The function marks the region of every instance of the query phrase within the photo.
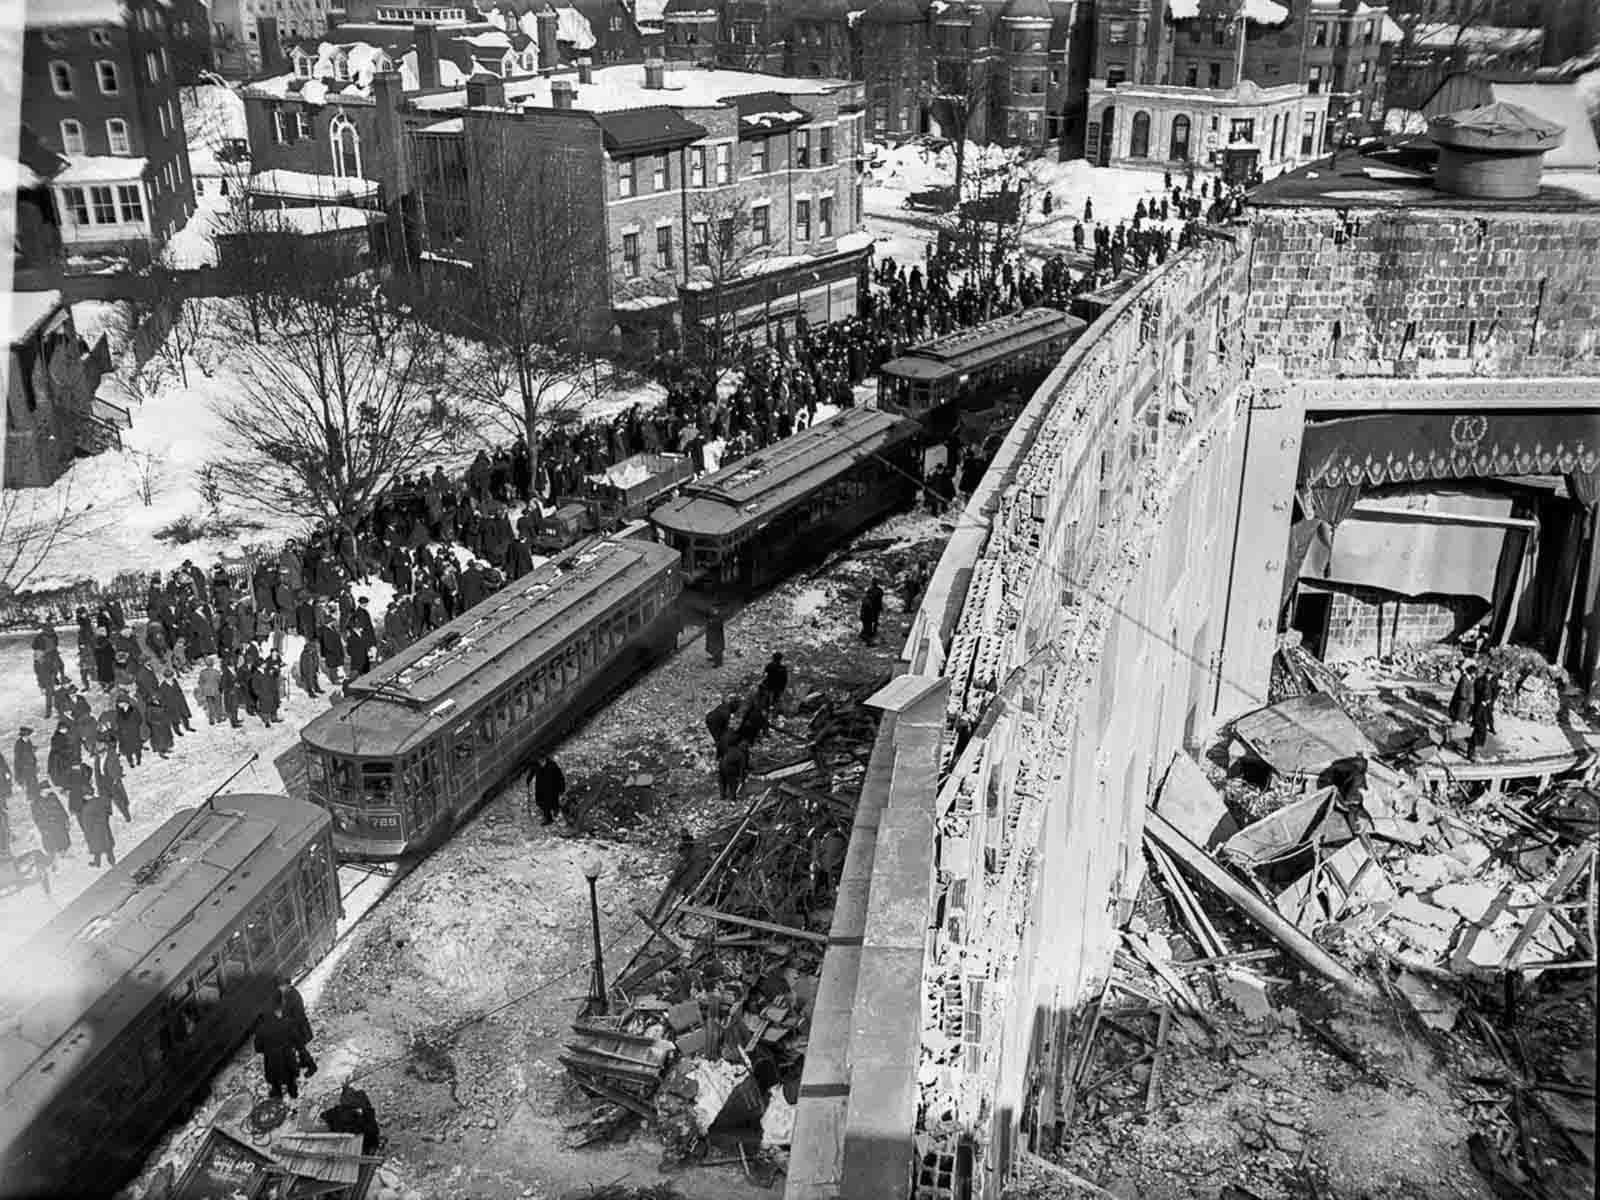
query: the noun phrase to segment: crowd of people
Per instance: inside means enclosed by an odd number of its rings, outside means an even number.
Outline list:
[[[738,377],[732,389],[718,388],[717,373],[672,352],[657,356],[652,372],[665,388],[665,401],[652,409],[636,404],[610,418],[546,428],[531,449],[525,438],[479,454],[455,479],[442,468],[395,480],[355,529],[322,529],[242,568],[215,563],[208,572],[190,561],[149,581],[140,622],[115,596],[77,610],[72,672],[54,626],[43,624],[33,639],[34,670],[47,721],[55,721],[41,776],[31,726],[18,731],[9,767],[0,754],[0,854],[11,853],[10,799],[14,779],[25,795],[45,854],[70,853],[75,818],[94,865],[116,862],[112,811],[131,821],[124,771],[142,764],[145,751],[167,759],[203,713],[208,727],[276,723],[291,685],[314,697],[329,693],[534,568],[545,507],[560,498],[591,495],[602,472],[634,454],[672,451],[688,455],[695,473],[732,462],[809,426],[823,405],[850,408],[863,381],[912,345],[1039,303],[1063,307],[1077,294],[1170,251],[1169,212],[1196,221],[1208,191],[1170,186],[1165,195],[1137,206],[1131,228],[1096,226],[1094,270],[1075,272],[1060,255],[1036,268],[1007,262],[988,272],[949,249],[909,267],[884,256],[856,316],[819,327],[798,316],[792,336],[782,325],[770,346],[738,341],[721,373]],[[981,478],[984,457],[957,444],[924,484],[929,507],[939,510]],[[376,576],[393,594],[380,614],[356,588]],[[1225,216],[1238,196],[1211,195],[1213,217]]]

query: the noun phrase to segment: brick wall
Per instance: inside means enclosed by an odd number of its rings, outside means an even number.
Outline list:
[[[1447,209],[1354,213],[1346,220],[1334,209],[1261,209],[1254,220],[1256,244],[1246,333],[1258,362],[1279,365],[1288,376],[1379,375],[1567,375],[1592,373],[1600,347],[1600,275],[1593,270],[1594,247],[1600,244],[1600,215],[1519,210],[1481,213]]]
[[[356,128],[360,146],[361,178],[383,182],[393,152],[380,144],[377,106],[361,97],[342,97],[337,105],[307,103],[297,100],[280,101],[259,96],[247,96],[245,104],[253,171],[280,169],[331,176],[335,174],[330,125],[340,114]],[[279,139],[275,115],[282,115],[283,140]],[[302,118],[307,128],[305,135],[300,134]]]
[[[1323,660],[1332,662],[1390,655],[1397,649],[1432,645],[1451,638],[1483,615],[1487,603],[1479,598],[1443,595],[1404,597],[1372,588],[1328,586],[1331,602]]]

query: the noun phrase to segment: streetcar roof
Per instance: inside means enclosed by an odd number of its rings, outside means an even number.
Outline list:
[[[501,589],[480,604],[417,641],[347,686],[352,699],[318,716],[301,731],[304,742],[337,753],[384,757],[406,752],[422,738],[466,714],[484,696],[492,694],[654,578],[675,567],[679,556],[668,547],[637,539],[608,539],[577,546]]]
[[[916,381],[920,381],[945,378],[957,373],[956,369],[947,363],[932,359],[906,355],[887,361],[880,369],[880,374]]]
[[[159,997],[192,969],[197,958],[258,899],[268,881],[331,823],[328,814],[317,806],[281,795],[221,795],[205,807],[181,809],[98,879],[25,944],[22,962],[0,985],[0,1147],[10,1143],[73,1080],[77,1072],[109,1047]]]
[[[650,518],[657,526],[680,534],[721,537],[766,520],[853,467],[861,457],[914,436],[918,426],[907,418],[877,409],[851,408],[705,477],[682,485],[679,497],[652,511]]]
[[[979,368],[1016,353],[1045,337],[1080,332],[1087,323],[1057,309],[1038,307],[1001,317],[972,328],[915,347],[883,367],[883,373],[916,379],[941,377],[946,372],[924,368],[908,368],[906,364],[921,361],[943,366],[958,373]]]

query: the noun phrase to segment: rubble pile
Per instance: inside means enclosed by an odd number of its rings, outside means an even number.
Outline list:
[[[638,1118],[652,1123],[669,1161],[739,1163],[758,1182],[785,1166],[813,1007],[858,793],[875,733],[876,716],[859,703],[877,684],[839,701],[817,692],[800,701],[796,715],[804,720],[806,753],[784,762],[776,749],[747,786],[755,792],[742,814],[700,839],[683,837],[676,867],[651,912],[636,910],[650,934],[608,985],[604,1013],[594,997],[572,1028],[560,1060],[574,1083],[595,1101],[585,1118],[568,1126],[569,1146],[589,1146],[619,1136]]]

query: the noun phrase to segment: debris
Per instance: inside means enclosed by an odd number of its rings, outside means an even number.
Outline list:
[[[1154,808],[1196,845],[1209,848],[1228,833],[1234,825],[1225,804],[1194,760],[1180,751],[1175,754],[1162,783]]]
[[[1170,853],[1199,879],[1234,904],[1260,928],[1305,964],[1353,994],[1367,996],[1375,994],[1371,985],[1360,979],[1308,938],[1180,834],[1157,813],[1147,813],[1146,834]]]
[[[1332,804],[1338,792],[1333,787],[1326,787],[1283,807],[1237,832],[1223,844],[1220,853],[1223,858],[1249,870],[1257,870],[1302,854],[1313,840],[1323,843],[1341,843],[1349,841],[1353,835],[1348,822]]]
[[[1447,1032],[1453,1029],[1461,1006],[1461,1002],[1438,985],[1412,971],[1401,971],[1396,983],[1397,989],[1425,1026],[1436,1031]]]
[[[1321,692],[1291,698],[1241,717],[1233,723],[1233,735],[1273,770],[1283,775],[1315,778],[1337,761],[1362,755],[1378,758],[1378,749],[1333,696]]]

